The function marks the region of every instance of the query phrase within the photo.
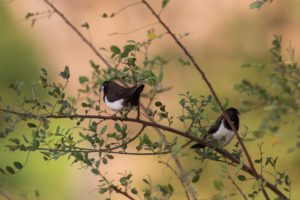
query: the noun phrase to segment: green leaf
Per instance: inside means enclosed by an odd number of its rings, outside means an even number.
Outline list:
[[[181,146],[179,145],[174,145],[172,148],[172,154],[176,155],[180,153],[181,151]]]
[[[138,194],[138,191],[134,188],[130,190],[132,191],[131,192],[134,194]]]
[[[149,184],[148,180],[144,179],[142,179],[143,181],[144,182],[149,185]]]
[[[47,73],[46,69],[42,68],[40,70],[41,74],[42,74],[46,76],[47,74]]]
[[[11,174],[15,174],[15,171],[12,167],[8,166],[7,165],[6,170]]]
[[[115,129],[119,132],[123,131],[122,130],[121,126],[117,123],[115,123]]]
[[[60,76],[65,79],[69,79],[70,75],[69,71],[69,67],[67,66],[66,65],[64,71],[60,73]]]
[[[87,29],[89,29],[89,25],[86,21],[85,23],[80,26],[83,27]]]
[[[88,77],[84,76],[80,76],[79,79],[80,84],[82,84],[89,81]]]
[[[241,181],[245,181],[246,179],[246,177],[242,175],[238,175],[238,179]]]
[[[257,1],[250,4],[250,9],[255,9],[260,10],[260,9],[265,3],[265,1]]]
[[[40,194],[38,190],[35,190],[35,195],[38,199],[40,195]]]
[[[106,188],[100,188],[99,193],[103,194],[109,190]]]
[[[92,170],[91,168],[91,172],[97,175],[99,175],[99,170],[95,168],[93,168]]]
[[[6,174],[4,170],[1,168],[0,167],[0,171],[4,176]]]
[[[23,167],[23,165],[19,162],[15,162],[13,163],[16,168],[18,169],[22,169]]]
[[[192,182],[195,183],[199,180],[200,177],[199,174],[197,174],[192,178]]]
[[[107,164],[107,159],[105,158],[102,159],[103,164],[107,165],[105,164]]]
[[[214,183],[214,187],[218,190],[221,191],[224,186],[223,182],[221,181],[216,181],[216,180],[212,183]]]
[[[156,101],[155,104],[156,107],[158,107],[162,106],[162,103],[160,101]]]
[[[115,54],[120,54],[121,52],[121,50],[119,49],[120,48],[114,45],[113,44],[110,48],[111,51]]]
[[[100,135],[103,135],[105,132],[108,126],[106,124],[101,130]]]
[[[27,126],[31,128],[36,128],[38,126],[36,124],[32,123],[27,123]]]
[[[169,1],[170,0],[162,0],[162,8],[165,8],[167,5]]]

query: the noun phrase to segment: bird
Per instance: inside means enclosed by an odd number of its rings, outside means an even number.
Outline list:
[[[140,85],[139,87],[133,86],[135,87],[124,87],[113,81],[104,81],[101,87],[102,88],[104,92],[103,99],[108,108],[116,112],[114,116],[118,113],[122,111],[125,107],[138,106],[138,117],[136,118],[139,118],[139,103],[140,95],[144,88],[144,85]],[[129,111],[128,111],[125,116],[127,115]]]
[[[215,139],[220,147],[223,147],[230,143],[234,136],[234,132],[227,121],[223,115],[224,114],[221,114],[214,124],[209,128],[206,138],[207,140],[207,136],[211,135],[213,139]],[[232,121],[235,128],[237,131],[239,128],[239,115],[240,115],[239,111],[235,108],[232,107],[225,110],[225,111],[228,115],[229,116],[231,121]],[[206,146],[199,143],[192,145],[191,148],[194,149],[204,148]]]

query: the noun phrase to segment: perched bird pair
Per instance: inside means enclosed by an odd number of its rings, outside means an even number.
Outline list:
[[[107,106],[113,111],[117,111],[115,114],[121,111],[126,107],[131,106],[138,106],[138,119],[139,117],[139,101],[140,95],[144,88],[144,84],[138,87],[130,87],[126,88],[121,86],[115,82],[111,81],[106,81],[102,84],[102,88],[104,92],[103,98]],[[207,136],[211,135],[213,139],[215,139],[220,147],[223,147],[230,143],[234,136],[234,132],[227,121],[222,114],[216,121],[216,123],[209,128]],[[239,111],[232,107],[224,111],[227,113],[235,128],[237,131],[239,128]],[[199,143],[198,143],[190,147],[194,149],[197,148],[204,148],[205,146]]]

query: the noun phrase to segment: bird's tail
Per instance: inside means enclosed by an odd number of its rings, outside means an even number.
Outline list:
[[[196,144],[192,145],[191,148],[194,149],[203,148],[206,146],[199,143]]]
[[[140,95],[144,88],[144,85],[142,85],[138,87],[131,96],[131,100],[130,101],[131,105],[137,106],[139,102]]]

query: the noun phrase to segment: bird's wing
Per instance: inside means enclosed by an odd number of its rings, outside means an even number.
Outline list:
[[[216,123],[211,126],[208,131],[208,134],[214,134],[219,128],[224,118],[222,115],[216,120]]]

